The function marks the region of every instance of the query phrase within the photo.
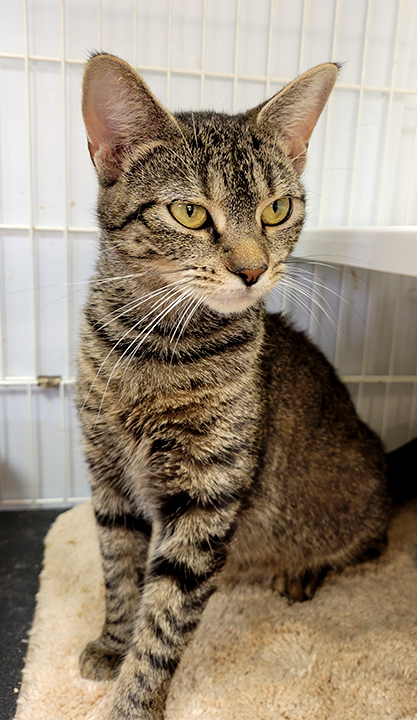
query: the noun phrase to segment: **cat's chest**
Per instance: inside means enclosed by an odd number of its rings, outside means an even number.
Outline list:
[[[193,392],[173,387],[150,391],[149,383],[138,392],[134,401],[125,392],[124,403],[120,403],[118,421],[119,437],[126,460],[126,472],[131,492],[138,495],[142,506],[146,505],[150,517],[158,504],[158,498],[165,493],[198,492],[206,482],[210,484],[213,480],[212,475],[220,457],[219,472],[230,474],[235,458],[241,462],[243,453],[256,444],[256,437],[262,410],[260,399],[250,381],[245,386],[241,378],[235,375],[227,386],[222,384],[198,387]],[[247,467],[247,473],[251,472],[252,460]]]

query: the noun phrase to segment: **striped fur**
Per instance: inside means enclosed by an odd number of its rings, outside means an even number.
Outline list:
[[[243,115],[231,116],[213,113],[168,114],[130,67],[113,56],[96,55],[87,64],[82,105],[91,155],[100,180],[98,212],[101,229],[100,254],[85,310],[80,349],[77,394],[103,563],[106,593],[106,620],[101,637],[87,645],[80,658],[82,676],[95,679],[118,677],[111,720],[162,719],[170,679],[212,593],[220,583],[246,578],[268,581],[295,600],[310,597],[329,568],[337,569],[357,559],[385,535],[388,510],[383,452],[380,442],[358,419],[346,391],[321,353],[281,316],[266,317],[261,298],[284,276],[286,262],[303,224],[305,195],[300,180],[308,139],[336,78],[336,66],[329,64],[311,70],[266,103]],[[204,206],[210,218],[201,229],[190,229],[178,223],[167,208],[178,200]],[[262,222],[264,208],[280,197],[291,197],[291,214],[281,225],[269,226]]]

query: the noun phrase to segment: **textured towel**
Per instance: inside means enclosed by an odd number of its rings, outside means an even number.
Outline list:
[[[310,602],[291,604],[267,587],[241,585],[219,591],[211,598],[193,640],[188,647],[172,682],[166,709],[166,720],[202,719],[241,720],[416,720],[417,713],[417,504],[412,503],[402,510],[391,524],[388,549],[380,559],[352,568],[327,579]],[[104,597],[98,547],[91,504],[87,503],[58,516],[47,537],[43,571],[16,718],[20,720],[103,720],[109,705],[113,684],[83,680],[78,673],[78,657],[85,644],[100,633],[104,615]]]

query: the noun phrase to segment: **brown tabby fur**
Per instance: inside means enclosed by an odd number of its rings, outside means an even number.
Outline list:
[[[338,569],[360,557],[385,535],[388,514],[384,456],[380,441],[358,418],[346,391],[319,350],[281,316],[266,316],[262,298],[284,274],[286,260],[300,233],[304,216],[304,192],[300,181],[308,140],[336,79],[337,66],[327,63],[304,74],[269,101],[245,114],[230,116],[212,112],[168,114],[128,64],[110,55],[95,55],[88,63],[84,79],[83,109],[91,155],[99,176],[100,253],[85,312],[79,359],[78,400],[100,542],[106,590],[106,620],[101,637],[87,645],[79,659],[83,677],[104,680],[118,675],[110,720],[162,718],[171,677],[213,591],[221,583],[244,577],[267,578],[293,599],[309,598],[329,568]],[[177,201],[203,205],[210,218],[200,230],[187,229],[171,216],[168,206]],[[261,223],[262,211],[277,198],[292,197],[292,215],[276,227]]]

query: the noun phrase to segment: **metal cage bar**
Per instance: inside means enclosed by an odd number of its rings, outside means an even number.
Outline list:
[[[79,282],[77,275],[72,276],[70,241],[76,238],[95,238],[97,231],[95,227],[74,220],[70,210],[70,175],[71,171],[68,112],[70,73],[85,62],[67,47],[67,15],[73,10],[66,0],[60,0],[60,26],[61,52],[43,52],[43,47],[31,47],[29,9],[36,6],[37,0],[22,0],[24,41],[18,52],[0,49],[0,64],[14,61],[21,64],[24,75],[27,154],[25,171],[28,179],[28,212],[24,222],[1,218],[0,237],[10,232],[26,234],[29,240],[31,285],[29,307],[33,310],[32,331],[32,375],[17,374],[3,345],[0,350],[0,393],[25,391],[26,399],[22,431],[28,451],[28,475],[24,497],[11,497],[4,469],[0,469],[0,506],[64,505],[74,503],[85,498],[77,477],[85,471],[74,470],[74,448],[70,446],[71,421],[68,415],[74,381],[70,360],[71,339],[76,323],[69,293],[64,300],[65,351],[66,359],[56,388],[60,434],[60,477],[57,481],[57,498],[44,497],[41,488],[39,444],[40,439],[35,420],[38,407],[39,342],[41,337],[39,288],[38,247],[39,239],[52,237],[53,233],[62,234],[63,274],[66,289]],[[177,41],[175,20],[180,6],[176,0],[167,0],[167,57],[150,62],[138,54],[138,24],[148,0],[132,0],[133,42],[133,64],[142,72],[166,78],[166,101],[169,108],[175,104],[172,79],[180,76],[184,82],[199,80],[199,106],[203,107],[209,81],[219,81],[231,89],[231,110],[236,110],[241,83],[263,85],[265,98],[270,96],[273,86],[281,86],[291,79],[289,73],[277,74],[278,68],[274,67],[274,52],[278,33],[276,0],[270,0],[265,15],[265,65],[252,74],[240,67],[247,32],[241,0],[234,0],[235,22],[229,37],[233,50],[233,63],[227,67],[213,67],[210,63],[211,22],[208,12],[208,0],[201,0],[200,45],[196,58],[182,64],[175,62],[174,45]],[[383,135],[382,168],[379,178],[379,198],[376,216],[376,226],[383,222],[383,193],[389,179],[392,166],[390,139],[396,100],[402,99],[415,115],[409,158],[409,185],[402,218],[390,230],[398,233],[398,242],[411,237],[408,226],[415,217],[415,191],[417,180],[417,106],[412,104],[417,96],[417,88],[404,81],[404,75],[397,83],[401,33],[405,3],[397,0],[390,80],[377,81],[367,75],[372,14],[377,6],[373,0],[367,0],[362,48],[362,72],[359,80],[338,82],[338,93],[357,93],[356,128],[353,134],[352,173],[349,190],[348,227],[352,230],[355,176],[360,148],[359,126],[363,117],[365,99],[382,97],[388,108]],[[41,62],[60,71],[62,97],[59,105],[63,123],[61,142],[63,173],[62,187],[63,213],[57,222],[42,222],[35,208],[34,180],[36,176],[33,133],[35,88],[31,83],[34,65]],[[371,307],[376,301],[375,273],[371,273],[370,287],[362,292],[367,301],[367,326],[364,333],[360,372],[344,373],[343,380],[358,389],[357,402],[359,410],[363,409],[365,388],[383,386],[382,434],[389,431],[392,393],[402,384],[410,387],[410,416],[407,431],[409,438],[417,425],[417,357],[414,374],[395,375],[395,359],[400,351],[398,329],[401,319],[400,289],[397,296],[387,373],[369,375],[367,371],[371,348]],[[313,237],[317,231],[322,239],[332,234],[340,238],[340,228],[326,226],[324,196],[326,168],[331,161],[330,131],[336,120],[335,101],[331,100],[323,120],[325,134],[322,157],[322,170],[318,186],[318,228],[307,229],[304,236],[313,252],[322,247]],[[300,18],[295,66],[301,73],[309,59],[310,23],[315,0],[296,0]],[[340,302],[334,301],[336,320],[334,351],[336,366],[340,363],[343,347],[338,330],[346,320],[348,309],[343,299],[347,291],[348,268],[344,257],[339,259],[341,269]],[[345,0],[334,0],[329,6],[332,12],[331,57],[335,59],[340,43],[340,19]],[[101,46],[108,10],[102,0],[95,2],[96,26],[90,47]],[[309,278],[313,302],[318,301],[318,313],[323,312],[326,299],[321,299],[322,268],[316,263]],[[3,284],[0,290],[0,333],[7,335],[10,322],[6,312],[8,298]],[[371,243],[378,243],[387,227],[359,229]],[[285,311],[296,312],[293,290],[283,302]],[[306,322],[311,332],[315,331],[314,310]],[[417,275],[417,269],[404,265],[404,272]],[[7,454],[4,436],[0,435],[1,452]],[[306,304],[306,297],[300,293],[301,303]],[[383,269],[390,270],[389,258]]]

